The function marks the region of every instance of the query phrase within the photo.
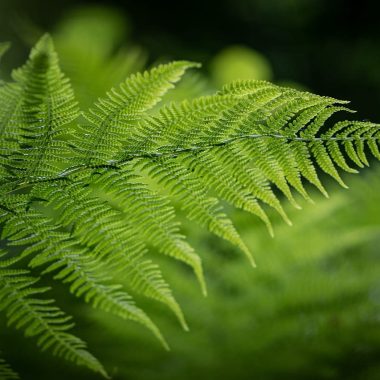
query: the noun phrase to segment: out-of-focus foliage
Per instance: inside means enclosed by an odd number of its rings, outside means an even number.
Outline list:
[[[1,58],[9,48],[10,44],[8,43],[0,43],[0,60]]]
[[[6,362],[5,360],[0,357],[0,380],[15,380],[19,378],[18,376]]]
[[[99,0],[95,3],[117,8],[119,15],[128,15],[133,24],[131,39],[148,50],[152,62],[164,56],[168,59],[190,59],[206,63],[221,50],[230,45],[239,44],[258,50],[271,61],[276,80],[291,80],[305,85],[314,92],[352,100],[356,109],[360,109],[364,118],[375,118],[380,100],[380,73],[377,67],[380,57],[380,31],[378,27],[378,3],[373,0],[362,0],[359,7],[356,0],[221,0],[217,2],[196,0],[186,3],[185,10],[182,2],[166,3],[147,1]],[[30,24],[38,25],[42,31],[52,30],[56,23],[73,7],[88,2],[84,0],[63,0],[59,1],[41,0],[0,0],[0,31],[3,39],[15,42],[15,47],[5,61],[8,68],[21,65],[30,46],[22,46],[21,41],[25,41],[25,31],[20,28],[20,20],[29,20]]]
[[[0,61],[1,63],[2,56],[6,53],[10,46],[10,44],[6,42],[4,43],[0,43]],[[3,82],[1,78],[1,75],[0,77],[0,86]]]
[[[271,66],[269,62],[263,55],[258,52],[243,46],[232,46],[223,50],[214,57],[210,64],[211,74],[216,86],[219,87],[238,79],[272,80],[273,76]]]
[[[144,67],[146,60],[146,54],[139,46],[124,43],[128,33],[128,20],[111,7],[87,7],[77,8],[69,13],[56,28],[54,35],[55,42],[63,70],[70,78],[75,92],[81,106],[86,107],[112,87],[124,80],[129,74],[139,71]]]

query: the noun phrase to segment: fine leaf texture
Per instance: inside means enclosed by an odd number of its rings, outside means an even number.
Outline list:
[[[16,260],[9,259],[7,260],[2,260],[0,266],[0,311],[4,312],[8,321],[8,326],[13,326],[18,329],[23,329],[26,337],[36,337],[37,343],[41,350],[51,350],[54,354],[65,358],[79,364],[86,365],[93,370],[101,373],[106,376],[106,374],[100,363],[91,354],[87,352],[85,343],[73,335],[67,332],[73,325],[69,316],[65,315],[58,307],[53,305],[54,300],[40,298],[40,296],[48,291],[49,287],[36,287],[34,286],[38,279],[30,276],[29,271],[20,269],[9,269],[10,265]],[[4,256],[3,252],[0,256]]]
[[[216,94],[159,106],[161,100],[187,70],[199,66],[194,63],[182,61],[161,65],[143,73],[132,75],[86,110],[79,111],[71,85],[60,69],[51,38],[46,35],[34,47],[26,64],[13,72],[13,82],[0,86],[0,218],[3,251],[0,260],[0,309],[10,325],[23,330],[27,337],[36,337],[39,347],[107,376],[101,365],[87,350],[82,340],[67,332],[72,326],[71,319],[54,304],[54,298],[44,298],[48,287],[35,287],[41,276],[52,278],[67,285],[69,291],[93,307],[144,326],[168,349],[168,345],[157,326],[135,299],[143,297],[162,303],[175,315],[184,329],[188,329],[183,313],[155,260],[155,255],[163,254],[192,269],[205,295],[206,285],[201,260],[184,236],[180,220],[183,215],[238,248],[255,267],[253,256],[227,214],[225,206],[241,209],[262,219],[271,235],[275,234],[267,210],[272,207],[288,224],[292,224],[281,205],[287,200],[298,209],[295,192],[309,201],[310,184],[328,196],[322,183],[326,173],[345,187],[340,171],[355,173],[357,168],[368,166],[371,158],[379,158],[380,125],[368,122],[350,121],[333,122],[331,118],[336,112],[351,112],[343,101],[277,86],[264,81],[238,81],[226,86]]]

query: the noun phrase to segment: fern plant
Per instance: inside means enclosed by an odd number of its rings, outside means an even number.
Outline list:
[[[347,102],[281,87],[262,81],[239,81],[226,86],[216,94],[187,101],[156,106],[187,70],[199,66],[195,63],[182,61],[159,66],[141,74],[132,75],[97,101],[87,110],[79,110],[70,82],[61,71],[51,38],[45,34],[34,47],[26,64],[12,73],[13,81],[0,86],[0,213],[2,248],[0,259],[0,309],[10,325],[35,338],[39,348],[108,376],[103,366],[88,350],[85,343],[70,332],[74,322],[47,294],[51,288],[37,283],[49,276],[67,285],[71,293],[93,306],[124,319],[135,321],[149,329],[167,349],[167,344],[159,329],[133,298],[138,295],[160,302],[173,312],[184,329],[188,329],[184,316],[160,270],[148,253],[150,247],[189,266],[193,271],[205,295],[206,287],[200,258],[182,234],[177,214],[182,211],[188,219],[238,247],[255,267],[252,255],[223,209],[223,202],[262,218],[272,236],[273,230],[266,211],[267,206],[275,209],[287,223],[291,223],[282,206],[282,193],[295,207],[299,207],[293,195],[294,191],[310,201],[304,182],[308,181],[327,196],[318,173],[323,171],[345,186],[337,168],[353,173],[357,171],[351,165],[362,167],[368,164],[368,154],[380,159],[379,145],[380,125],[352,120],[328,124],[328,119],[338,111],[351,111],[345,106]],[[126,286],[115,283],[116,276],[123,276]],[[5,379],[10,368],[0,363]]]

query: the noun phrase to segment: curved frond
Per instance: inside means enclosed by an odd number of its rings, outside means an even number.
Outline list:
[[[29,267],[34,268],[49,265],[42,273],[56,272],[55,278],[70,284],[70,291],[76,295],[84,297],[85,301],[95,307],[111,313],[125,319],[130,319],[142,324],[152,331],[166,348],[167,345],[159,330],[146,314],[136,306],[131,296],[121,289],[120,285],[112,283],[110,273],[115,264],[112,260],[102,261],[95,256],[91,255],[91,245],[86,245],[86,241],[76,240],[67,233],[59,231],[59,225],[52,224],[43,214],[34,209],[25,210],[25,205],[20,204],[16,198],[17,209],[12,210],[12,200],[8,198],[8,202],[4,202],[0,207],[4,209],[0,219],[7,222],[2,232],[2,238],[8,240],[8,246],[28,246],[21,252],[21,257],[31,257]]]
[[[161,100],[161,97],[170,89],[174,87],[173,83],[177,82],[187,69],[198,66],[199,65],[189,62],[183,62],[179,61],[170,64],[158,66],[150,71],[131,75],[124,83],[108,92],[106,98],[99,99],[84,115],[90,124],[82,126],[80,133],[77,136],[77,148],[80,152],[79,161],[80,164],[90,164],[98,162],[106,162],[120,152],[127,139],[130,128],[141,119],[144,114]]]
[[[371,163],[372,158],[379,159],[380,124],[347,120],[333,122],[332,115],[351,112],[344,101],[277,86],[264,81],[238,81],[209,96],[158,106],[162,98],[194,63],[179,61],[160,66],[144,73],[133,75],[96,102],[81,118],[69,83],[60,70],[51,39],[44,35],[33,50],[27,63],[13,74],[14,82],[0,86],[0,217],[2,245],[7,248],[0,262],[0,310],[4,311],[10,323],[36,338],[40,347],[105,374],[100,364],[87,351],[83,342],[66,331],[73,325],[65,313],[43,297],[48,288],[36,287],[37,278],[30,275],[29,269],[38,275],[50,276],[68,285],[72,294],[82,298],[94,307],[145,326],[167,347],[160,330],[134,300],[138,295],[160,302],[172,311],[186,330],[187,325],[181,309],[155,260],[159,252],[192,268],[205,295],[206,288],[201,259],[187,241],[180,221],[182,217],[205,228],[240,249],[254,266],[253,256],[228,215],[228,208],[238,208],[259,217],[274,235],[267,208],[273,208],[290,225],[282,204],[287,201],[298,209],[297,196],[312,201],[309,195],[311,184],[326,196],[324,172],[345,187],[342,171],[353,173]]]
[[[57,57],[50,36],[44,35],[33,49],[27,64],[13,72],[12,76],[15,81],[2,87],[0,93],[0,104],[4,104],[0,113],[0,126],[2,134],[2,142],[0,146],[7,159],[5,163],[10,175],[16,175],[20,178],[38,177],[57,173],[64,167],[63,163],[68,160],[68,147],[66,139],[70,131],[70,124],[79,114],[72,90],[69,83],[60,70]]]
[[[70,317],[53,304],[54,300],[39,298],[50,289],[47,287],[34,287],[39,280],[29,275],[29,271],[20,269],[13,269],[12,264],[17,260],[0,260],[0,309],[7,317],[8,325],[23,330],[26,337],[36,337],[38,346],[43,350],[49,349],[53,354],[74,362],[80,365],[84,365],[106,376],[104,369],[95,357],[90,354],[86,349],[86,344],[81,340],[67,331],[74,327]],[[5,256],[2,251],[1,256]]]

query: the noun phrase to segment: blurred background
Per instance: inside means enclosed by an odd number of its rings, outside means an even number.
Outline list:
[[[68,18],[73,7],[92,4],[107,6],[116,11],[118,16],[115,44],[119,45],[127,41],[145,49],[149,63],[159,59],[189,59],[203,62],[205,71],[211,71],[211,61],[226,48],[237,45],[251,49],[263,56],[271,69],[264,74],[278,81],[288,81],[297,82],[318,93],[352,100],[354,109],[359,109],[364,118],[375,118],[380,98],[379,90],[380,78],[379,66],[380,62],[380,30],[378,26],[378,2],[373,0],[354,1],[350,0],[234,0],[174,2],[166,5],[155,1],[104,0],[96,2],[73,0],[50,1],[46,0],[0,0],[0,27],[1,39],[14,41],[14,47],[3,64],[8,68],[16,63],[21,64],[26,56],[28,46],[40,31],[55,31],[58,23]],[[102,34],[95,34],[95,39],[102,39]]]
[[[77,334],[88,341],[90,350],[100,358],[114,379],[164,380],[177,379],[308,379],[380,380],[380,168],[374,166],[360,175],[346,178],[351,190],[338,189],[337,185],[327,183],[330,199],[314,194],[315,205],[302,203],[303,211],[287,209],[294,225],[291,229],[273,215],[276,235],[273,240],[253,217],[230,210],[239,230],[255,254],[259,267],[253,271],[233,248],[186,223],[185,232],[203,258],[209,290],[208,298],[202,297],[191,275],[175,263],[161,262],[164,272],[185,312],[191,331],[184,333],[167,312],[156,305],[145,305],[171,345],[171,352],[165,352],[145,330],[130,323],[124,323],[88,308],[68,295],[66,289],[57,289],[61,305],[77,318]],[[71,79],[81,105],[85,107],[131,73],[171,59],[188,59],[204,64],[199,72],[188,75],[164,101],[195,97],[214,91],[231,80],[245,78],[262,79],[342,99],[349,99],[358,119],[377,121],[380,101],[380,33],[377,1],[309,0],[234,0],[177,2],[169,5],[164,2],[108,0],[93,2],[69,0],[0,0],[0,41],[11,41],[12,47],[0,61],[1,79],[9,78],[11,69],[24,62],[32,45],[42,33],[49,31],[53,36],[63,69]],[[9,361],[25,379],[93,379],[97,376],[36,351],[34,343],[22,338],[20,333],[4,329],[4,321],[0,319],[0,346]]]

